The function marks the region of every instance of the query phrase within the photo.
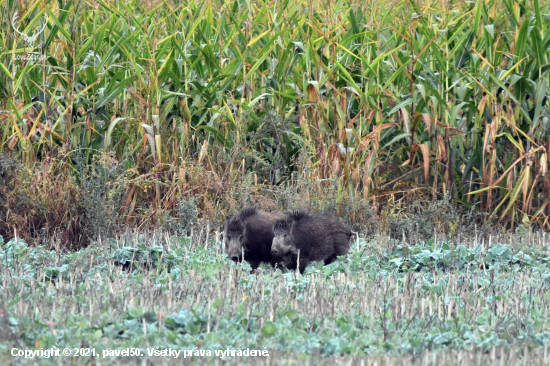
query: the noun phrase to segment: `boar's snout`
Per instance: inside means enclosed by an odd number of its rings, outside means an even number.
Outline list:
[[[273,240],[270,252],[272,256],[281,256],[284,254],[285,254],[284,246],[282,242],[282,238],[277,236],[273,239]]]
[[[240,262],[241,260],[241,253],[237,252],[237,250],[229,250],[227,254],[232,261],[236,262]]]
[[[226,239],[226,252],[229,258],[235,262],[240,262],[242,258],[243,242],[243,235],[227,235]]]

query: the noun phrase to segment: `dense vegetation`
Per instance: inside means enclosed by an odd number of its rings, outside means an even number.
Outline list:
[[[91,206],[93,188],[79,166],[89,167],[104,152],[109,162],[122,164],[119,172],[102,172],[120,180],[106,185],[121,187],[114,194],[121,223],[158,224],[163,216],[177,212],[177,198],[197,199],[203,216],[216,220],[219,211],[229,212],[251,195],[267,196],[273,184],[288,187],[312,200],[333,193],[336,210],[351,202],[388,203],[402,209],[414,201],[438,199],[448,194],[456,204],[484,213],[507,227],[533,224],[548,229],[550,178],[548,174],[549,124],[549,64],[550,30],[549,3],[537,0],[447,1],[217,1],[104,0],[32,1],[1,0],[0,93],[2,100],[0,151],[20,157],[32,175],[20,181],[26,190],[11,196],[26,196],[39,206],[58,206],[52,192],[63,186],[65,194],[77,201],[64,222],[69,238],[82,237],[75,224]],[[16,213],[0,232],[12,238],[15,226],[28,241],[33,237],[24,227],[63,227],[53,218],[19,212],[12,202],[2,209]]]

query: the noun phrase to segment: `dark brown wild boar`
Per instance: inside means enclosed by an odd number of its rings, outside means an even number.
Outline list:
[[[226,220],[224,235],[225,248],[226,252],[233,261],[240,262],[244,251],[244,258],[250,265],[253,271],[258,267],[261,262],[266,262],[274,266],[282,260],[271,254],[271,246],[273,238],[273,226],[276,220],[283,218],[284,214],[280,212],[268,212],[252,207],[242,210]]]
[[[302,274],[305,269],[311,262],[318,261],[324,261],[325,265],[332,263],[339,256],[347,254],[350,246],[351,231],[333,215],[325,214],[315,214],[302,211],[287,212],[284,217],[276,221],[274,225],[274,237],[271,249],[271,254],[282,258],[288,268],[292,269],[296,269],[299,250],[299,269]]]

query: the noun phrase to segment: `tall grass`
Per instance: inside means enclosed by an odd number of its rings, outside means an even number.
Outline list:
[[[112,152],[118,161],[127,161],[132,180],[122,201],[129,217],[136,213],[136,206],[173,209],[177,194],[189,194],[180,170],[190,164],[203,166],[219,191],[238,184],[251,171],[256,184],[295,184],[299,179],[308,181],[316,188],[305,193],[321,197],[335,179],[339,200],[382,202],[389,198],[406,203],[448,195],[461,205],[472,206],[511,227],[520,223],[550,228],[550,178],[548,174],[549,131],[550,3],[537,0],[447,1],[280,1],[244,0],[222,1],[115,0],[29,1],[1,0],[0,89],[3,112],[0,116],[0,152],[15,151],[29,167],[45,174],[43,162],[62,149],[70,167],[76,150],[85,152],[88,163],[97,151]],[[32,36],[46,18],[46,26],[31,49],[21,33]]]

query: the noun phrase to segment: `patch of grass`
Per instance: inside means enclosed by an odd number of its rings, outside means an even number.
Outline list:
[[[81,204],[80,191],[74,176],[67,173],[69,166],[66,159],[58,158],[51,160],[44,164],[43,170],[38,173],[19,164],[13,164],[14,169],[9,174],[1,193],[0,210],[3,214],[0,218],[0,234],[7,237],[13,238],[16,234],[32,245],[41,245],[45,244],[57,249],[62,248],[70,248],[74,249],[86,244],[87,240],[83,230],[85,223],[84,209]]]
[[[113,235],[116,229],[120,228],[122,223],[119,213],[121,209],[122,202],[128,183],[128,178],[127,167],[124,161],[119,163],[112,154],[104,154],[100,153],[92,157],[92,161],[88,164],[84,160],[85,154],[78,155],[76,159],[76,166],[79,171],[80,187],[81,198],[79,203],[81,204],[84,210],[85,224],[85,233],[91,241],[101,237],[106,238]]]

